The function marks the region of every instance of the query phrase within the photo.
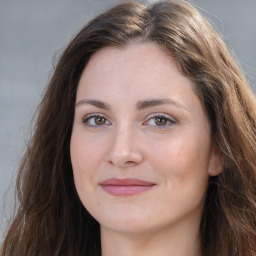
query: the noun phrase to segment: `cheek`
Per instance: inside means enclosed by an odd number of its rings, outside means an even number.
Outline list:
[[[71,138],[70,147],[70,153],[75,185],[78,195],[82,203],[87,210],[93,208],[95,203],[97,206],[97,201],[95,197],[93,201],[94,203],[92,206],[90,200],[87,200],[92,198],[94,194],[92,193],[95,183],[96,185],[95,176],[95,171],[99,163],[99,152],[92,140],[87,138],[80,132],[73,131]]]
[[[159,143],[150,158],[154,161],[154,165],[165,178],[167,183],[171,186],[177,188],[183,188],[183,189],[195,187],[196,188],[200,185],[207,183],[208,177],[208,154],[209,150],[208,143],[204,143],[205,146],[200,147],[200,143],[196,137],[192,135],[188,137],[178,137]]]
[[[70,148],[70,153],[73,170],[74,174],[79,173],[89,174],[89,173],[94,171],[96,169],[91,167],[93,167],[97,166],[100,162],[101,157],[102,153],[102,143],[98,143],[98,140],[92,137],[92,138],[89,137],[84,135],[83,132],[78,131],[74,130],[71,137]]]
[[[83,133],[79,132],[73,131],[71,138],[70,147],[70,154],[73,172],[75,184],[79,196],[87,193],[90,188],[91,184],[93,184],[93,175],[99,163],[99,151],[95,144],[92,140],[86,139]],[[83,202],[82,198],[81,199]]]

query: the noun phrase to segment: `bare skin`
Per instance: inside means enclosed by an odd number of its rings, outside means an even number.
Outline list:
[[[83,72],[78,87],[75,113],[70,150],[76,188],[83,205],[101,225],[102,256],[144,256],[171,256],[200,256],[200,245],[199,228],[209,176],[218,175],[219,157],[211,145],[210,126],[200,101],[192,89],[193,83],[179,71],[174,60],[154,43],[134,43],[122,48],[105,48],[93,55]],[[107,186],[103,183],[110,180],[120,181],[124,179],[136,179],[150,184],[145,191],[143,186]]]

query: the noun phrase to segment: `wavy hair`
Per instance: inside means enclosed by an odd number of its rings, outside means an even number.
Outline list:
[[[171,0],[154,3],[147,6],[137,3],[127,3],[121,4],[103,13],[88,23],[69,44],[61,56],[40,104],[33,134],[20,166],[17,181],[17,196],[19,204],[3,243],[1,251],[1,256],[26,255],[101,255],[100,232],[99,224],[85,209],[78,197],[74,184],[69,147],[73,121],[77,86],[82,72],[92,54],[104,47],[111,46],[121,47],[134,41],[147,42],[154,42],[167,51],[176,59],[182,73],[193,81],[195,85],[194,89],[205,109],[211,125],[212,141],[219,151],[223,164],[223,170],[218,176],[210,177],[200,229],[201,234],[202,254],[206,256],[256,256],[256,100],[234,58],[226,46],[213,28],[192,5],[185,1]]]

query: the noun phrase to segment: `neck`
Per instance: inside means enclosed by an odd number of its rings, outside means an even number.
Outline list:
[[[128,256],[132,255],[135,256],[153,256],[157,255],[162,256],[201,256],[201,245],[198,224],[196,228],[195,225],[190,227],[186,226],[177,228],[173,227],[171,229],[167,227],[160,232],[156,230],[142,233],[132,233],[118,232],[101,227],[102,256],[113,256],[111,255]]]

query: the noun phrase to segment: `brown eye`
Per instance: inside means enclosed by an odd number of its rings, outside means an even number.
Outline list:
[[[155,120],[156,125],[161,126],[163,126],[167,124],[168,122],[168,120],[164,117],[156,117]]]
[[[106,124],[106,119],[104,117],[98,116],[96,117],[95,118],[95,124],[98,125],[102,125]]]
[[[168,128],[175,124],[176,122],[176,120],[169,115],[161,113],[162,114],[158,114],[156,113],[149,116],[148,119],[144,124],[144,125],[148,125],[155,128],[161,129]]]
[[[83,119],[83,122],[86,126],[91,127],[95,127],[95,128],[106,125],[110,125],[111,124],[105,117],[100,115],[91,114],[89,115]]]

